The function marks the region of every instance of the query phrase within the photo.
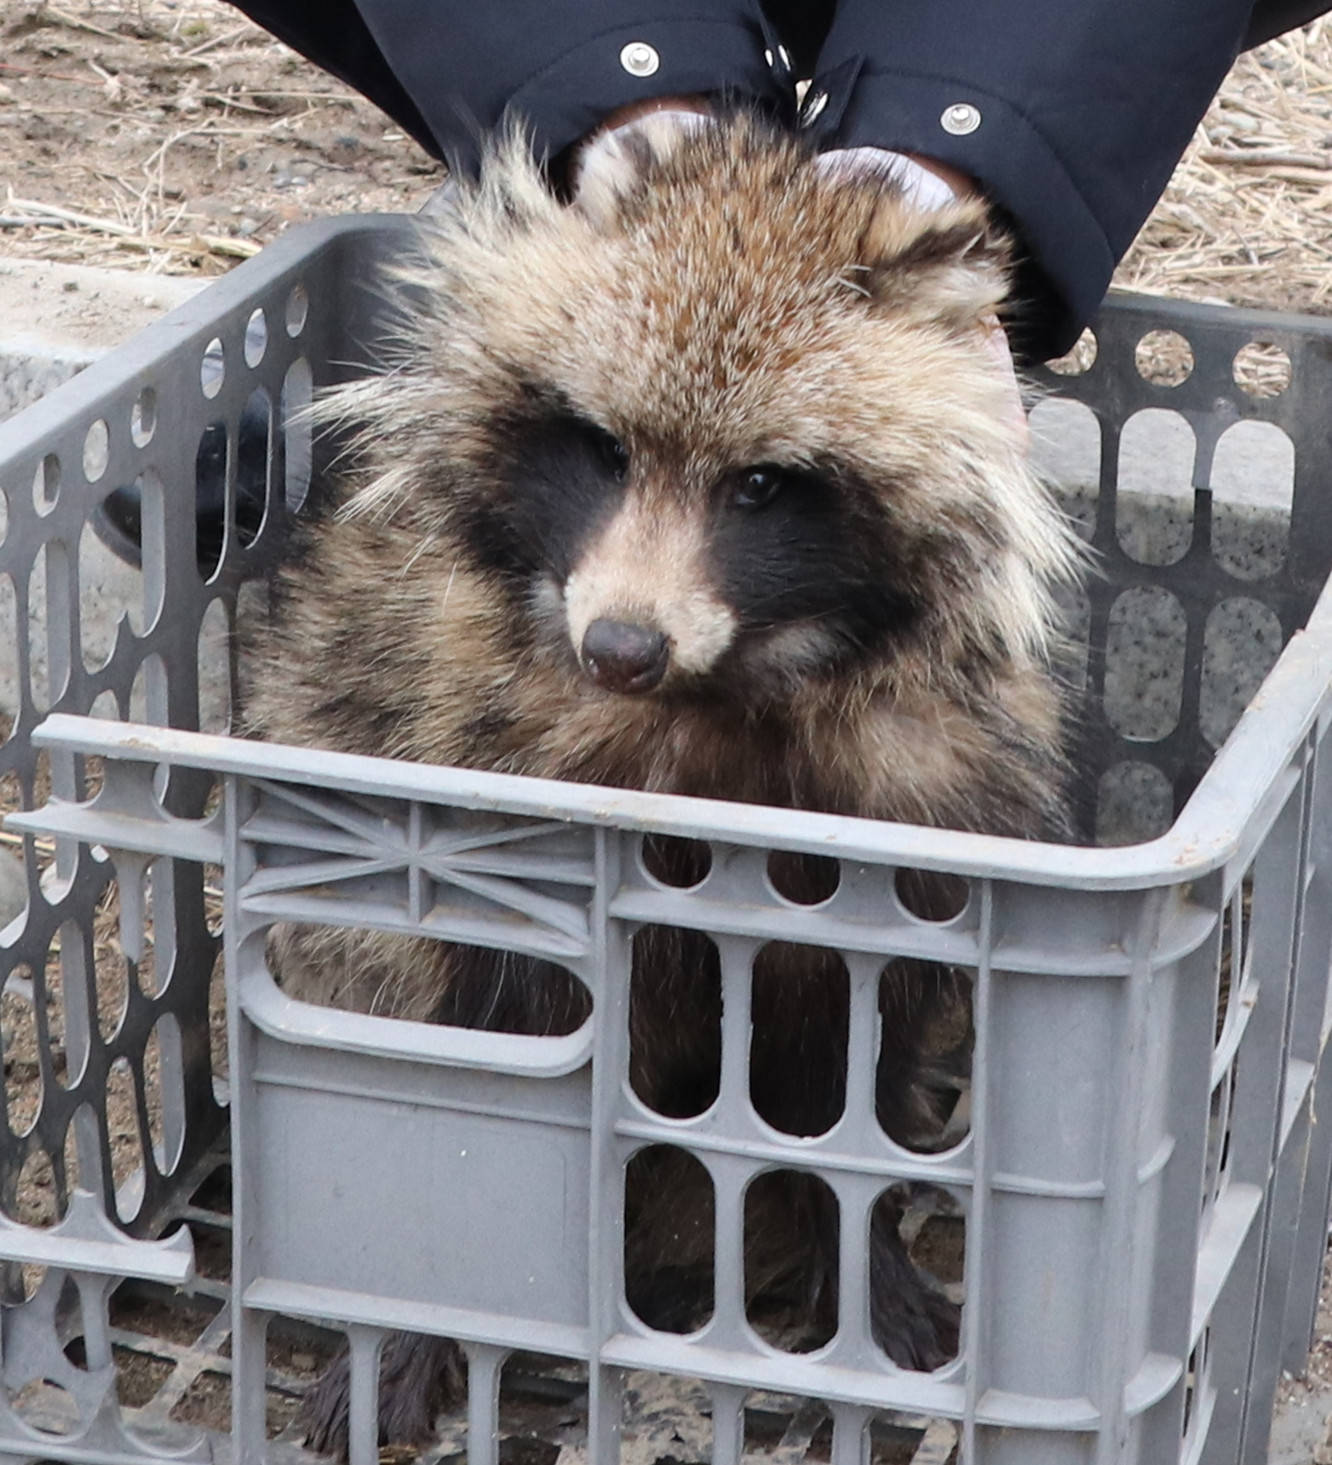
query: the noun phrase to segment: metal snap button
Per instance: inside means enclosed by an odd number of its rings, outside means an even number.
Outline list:
[[[955,103],[946,108],[940,117],[940,124],[945,131],[953,135],[966,135],[975,131],[981,124],[981,114],[975,106],[969,103]]]
[[[660,57],[655,48],[643,41],[634,41],[624,46],[620,53],[620,62],[624,70],[633,76],[643,78],[651,76],[658,71],[660,64]]]

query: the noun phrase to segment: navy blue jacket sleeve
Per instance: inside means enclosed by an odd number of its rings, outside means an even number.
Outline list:
[[[933,156],[973,176],[1011,221],[1028,256],[1015,304],[1027,303],[1025,350],[1043,356],[1065,349],[1098,306],[1118,262],[1153,207],[1244,40],[1251,16],[1251,0],[1206,0],[1206,4],[1148,0],[1022,0],[1018,5],[986,0],[842,0],[820,55],[820,86],[832,96],[824,110],[841,146],[876,145]]]
[[[804,116],[820,147],[872,144],[936,157],[975,177],[1011,227],[1023,253],[1015,293],[1017,344],[1028,357],[1058,355],[1096,310],[1115,267],[1153,206],[1238,50],[1331,8],[1330,0],[1029,0],[765,0],[777,21],[798,20],[802,55],[817,58]],[[782,104],[791,90],[773,27],[757,0],[338,0],[232,0],[291,44],[365,92],[433,152],[468,172],[476,166],[481,136],[509,114],[525,119],[539,154],[554,158],[612,111],[636,100],[687,92]]]
[[[335,0],[336,17],[304,0],[232,0],[246,13],[315,61],[357,86],[381,105],[396,88],[390,113],[437,155],[467,173],[476,169],[482,137],[509,115],[521,117],[531,131],[538,156],[554,158],[613,110],[645,98],[692,93],[784,104],[789,88],[765,59],[775,43],[757,0],[469,0]],[[353,74],[358,68],[372,85]]]

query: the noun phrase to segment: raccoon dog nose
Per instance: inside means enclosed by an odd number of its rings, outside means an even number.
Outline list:
[[[596,619],[588,626],[582,642],[581,657],[585,668],[597,683],[608,690],[625,693],[645,692],[656,686],[664,674],[668,660],[668,639],[663,633],[640,625],[607,619]]]

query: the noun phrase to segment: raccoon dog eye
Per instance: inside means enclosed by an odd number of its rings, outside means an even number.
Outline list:
[[[599,458],[608,471],[618,480],[623,480],[627,473],[629,465],[629,454],[627,449],[613,434],[594,424],[589,424],[589,436]]]
[[[731,503],[736,507],[747,511],[765,507],[789,487],[794,476],[780,467],[769,465],[759,465],[743,471],[738,477],[731,496]]]

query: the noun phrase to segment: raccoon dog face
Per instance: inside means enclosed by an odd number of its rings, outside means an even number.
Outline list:
[[[451,573],[501,586],[516,655],[561,659],[588,695],[621,701],[708,698],[778,706],[812,683],[974,662],[1039,660],[1050,616],[1046,585],[1070,564],[1067,536],[1028,473],[1006,383],[980,342],[977,320],[1004,296],[1005,252],[973,202],[924,216],[907,209],[889,184],[824,175],[804,147],[743,118],[680,141],[671,152],[628,155],[617,179],[588,188],[570,208],[553,201],[517,143],[492,160],[481,189],[428,245],[430,262],[411,277],[427,306],[409,321],[407,357],[388,390],[374,381],[346,390],[341,406],[378,444],[351,513],[382,511],[459,552]]]

